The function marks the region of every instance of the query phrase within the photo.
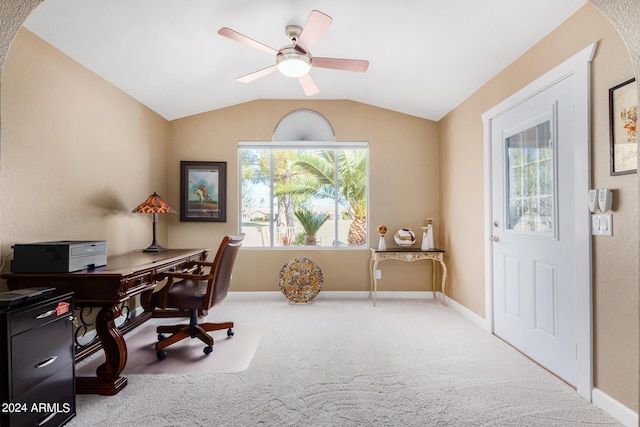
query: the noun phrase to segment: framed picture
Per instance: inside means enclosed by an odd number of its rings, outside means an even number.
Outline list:
[[[180,221],[221,222],[226,222],[226,162],[180,161],[180,168]]]
[[[638,93],[634,78],[609,89],[610,152],[610,175],[618,175],[636,173],[637,169],[637,127],[638,105]]]

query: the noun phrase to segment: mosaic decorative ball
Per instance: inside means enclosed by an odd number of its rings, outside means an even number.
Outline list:
[[[401,247],[409,247],[414,245],[416,241],[415,233],[411,230],[406,228],[402,228],[395,233],[394,238],[397,245]]]
[[[379,225],[377,229],[379,235],[385,235],[387,233],[387,229],[386,225]]]
[[[294,304],[300,302],[311,303],[320,291],[323,283],[323,278],[321,269],[317,266],[315,262],[307,258],[301,257],[290,260],[281,268],[279,285],[282,292],[289,301]]]

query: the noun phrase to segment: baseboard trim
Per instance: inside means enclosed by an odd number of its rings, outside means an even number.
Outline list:
[[[433,299],[433,293],[430,291],[378,291],[376,295],[376,299]],[[340,298],[342,292],[327,292],[327,297]],[[369,292],[358,292],[358,294],[365,298],[369,299]]]
[[[460,304],[456,301],[446,296],[447,305],[451,307],[452,309],[471,321],[486,331],[491,333],[488,321],[474,312],[470,310],[466,307]]]
[[[270,291],[234,291],[228,293],[226,299],[231,300],[277,300],[284,299],[284,295],[280,292]]]
[[[250,291],[242,292],[238,291],[228,292],[227,298],[235,300],[287,300],[280,291],[266,291],[262,292],[256,291]],[[377,299],[433,299],[433,293],[430,291],[379,291],[377,294]],[[330,299],[369,299],[369,291],[321,291],[316,298],[317,300]],[[437,298],[442,298],[441,293],[436,292]]]
[[[592,402],[625,426],[630,427],[637,427],[639,421],[638,414],[618,401],[597,388],[592,388]]]

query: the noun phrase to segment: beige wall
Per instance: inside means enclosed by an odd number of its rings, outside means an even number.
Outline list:
[[[484,259],[472,255],[483,252],[485,221],[482,210],[484,197],[482,160],[483,154],[483,128],[480,115],[504,99],[593,42],[599,42],[592,66],[592,186],[597,189],[607,187],[614,190],[616,202],[613,209],[614,237],[593,237],[594,349],[595,370],[594,379],[595,386],[636,411],[638,400],[637,377],[627,374],[638,371],[638,257],[637,175],[609,176],[608,89],[633,77],[633,69],[624,43],[606,18],[593,6],[587,5],[551,34],[489,82],[439,123],[441,163],[441,192],[443,246],[451,251],[451,294],[458,302],[485,317]]]
[[[4,231],[1,242],[5,254],[14,243],[66,239],[107,240],[110,254],[146,247],[150,242],[150,216],[130,213],[133,208],[153,191],[158,191],[175,209],[179,208],[179,160],[227,161],[228,167],[227,223],[181,223],[177,214],[160,216],[159,239],[166,247],[216,247],[223,234],[235,234],[239,231],[237,145],[239,140],[270,140],[276,125],[283,116],[297,108],[311,108],[322,114],[332,123],[338,141],[368,141],[370,148],[370,221],[374,225],[368,238],[377,245],[376,225],[383,222],[392,230],[407,226],[419,234],[426,217],[433,217],[438,227],[438,153],[436,124],[430,121],[348,101],[258,101],[190,117],[169,123],[23,28],[15,39],[3,72],[4,82],[12,82],[3,88],[3,118],[0,177],[3,185],[0,223]],[[290,258],[304,255],[314,259],[323,270],[324,290],[369,290],[368,249],[304,251],[246,249],[239,256],[234,274],[233,290],[252,291],[278,291],[279,270]],[[429,263],[398,264],[385,262],[383,279],[378,282],[381,290],[423,290],[432,270]],[[56,206],[55,210],[45,215],[32,215],[41,204]],[[39,197],[27,197],[30,188],[38,188]]]
[[[148,246],[152,241],[150,215],[129,213],[152,192],[166,193],[168,177],[166,172],[169,125],[165,120],[37,37],[23,28],[16,37],[4,66],[2,93],[2,143],[0,149],[0,218],[2,254],[10,254],[10,244],[54,240],[107,240],[110,255]],[[161,239],[166,241],[166,224],[159,228]]]
[[[57,58],[43,49],[40,58],[20,58],[32,68],[66,66],[72,73],[55,72],[59,80],[41,92],[56,91],[66,102],[47,102],[45,108],[32,104],[33,112],[21,104],[30,97],[31,80],[44,81],[49,70],[17,70],[12,58],[4,59],[16,29],[37,4],[38,0],[13,0],[0,10],[0,65],[4,66],[0,80],[1,95],[0,172],[0,249],[3,257],[9,245],[18,241],[44,240],[56,229],[75,238],[106,238],[112,251],[121,252],[148,245],[148,219],[127,213],[151,191],[167,192],[173,204],[177,203],[176,177],[180,152],[160,154],[170,125],[96,78],[88,86],[92,89],[77,91],[71,83],[76,78],[83,82],[88,79],[71,62]],[[618,203],[614,216],[615,226],[632,227],[634,199],[638,176],[608,177],[603,143],[607,138],[602,129],[603,90],[630,77],[629,64],[616,53],[624,54],[612,31],[591,11],[583,10],[571,21],[512,67],[473,97],[440,123],[440,160],[448,166],[455,157],[458,168],[440,167],[441,203],[439,230],[442,244],[456,257],[449,257],[451,291],[455,299],[480,315],[484,315],[482,215],[476,208],[482,205],[482,163],[480,114],[592,41],[602,39],[607,49],[598,51],[594,63],[594,186],[610,186],[617,190]],[[618,268],[609,266],[621,256],[637,253],[637,232],[628,232],[629,240],[594,240],[595,378],[597,387],[634,410],[638,410],[638,332],[637,277],[628,272],[637,268],[636,258]],[[635,0],[590,0],[611,17],[624,36],[631,53],[636,76],[640,78],[640,3]],[[167,221],[161,223],[161,240],[191,246],[211,246],[220,233],[234,231],[231,221],[205,236],[196,224],[179,224],[171,217],[171,229],[180,229],[180,236],[164,235]],[[36,170],[46,176],[37,183],[56,190],[43,196],[62,212],[39,213],[29,195],[18,192],[20,177],[31,183],[26,167],[33,161],[38,158]],[[290,254],[264,259],[256,252],[245,251],[247,258],[240,261],[267,276],[273,275]],[[65,138],[55,138],[58,131],[69,137],[64,156],[52,147],[33,146],[35,140],[65,142]],[[342,258],[337,251],[312,252],[321,265]],[[405,223],[392,224],[379,208],[371,209],[371,225],[387,221],[391,228]],[[275,121],[266,120],[260,129],[250,130],[264,140],[268,125],[275,126]],[[341,278],[365,287],[358,274],[347,269],[348,275]],[[80,183],[71,179],[58,180],[73,170],[83,171]],[[211,118],[193,117],[207,132],[212,132]],[[261,107],[259,102],[228,109],[253,113],[251,109]],[[369,257],[366,253],[353,252],[353,265],[359,265]],[[191,143],[206,144],[204,137],[184,136]],[[392,162],[377,160],[389,174],[393,174]],[[182,123],[175,123],[172,141],[177,141]],[[45,113],[57,115],[66,125],[49,120]],[[69,89],[74,97],[54,89],[58,84]],[[88,171],[75,160],[92,163],[95,167]],[[335,277],[328,277],[327,286],[340,286]],[[118,176],[108,174],[116,165],[122,165]],[[240,125],[254,119],[247,116],[233,123]],[[80,142],[90,141],[94,156]],[[247,282],[246,269],[235,280]],[[181,242],[182,235],[195,237],[193,242]],[[339,139],[354,137],[343,133],[336,128]],[[13,168],[17,178],[12,178],[5,168]],[[212,160],[221,160],[220,154],[211,152]],[[49,165],[45,158],[56,159],[56,165]],[[333,116],[319,109],[335,125]],[[225,123],[217,123],[217,131],[224,130]],[[118,134],[111,138],[105,137],[110,131]],[[371,203],[380,203],[372,193]],[[308,105],[295,103],[290,109]],[[78,125],[82,135],[73,134]],[[284,107],[278,118],[290,110]],[[425,204],[425,216],[432,214]],[[420,187],[410,186],[419,195]],[[86,107],[94,114],[83,114]],[[51,57],[52,65],[43,63]],[[191,152],[182,159],[193,158]],[[110,151],[99,146],[112,147]]]
[[[326,117],[333,127],[337,141],[367,141],[369,145],[369,241],[373,247],[377,245],[377,224],[386,224],[391,231],[407,226],[419,235],[427,217],[433,217],[438,227],[438,201],[439,175],[436,124],[430,121],[349,101],[256,101],[171,122],[171,151],[168,171],[170,176],[177,177],[169,183],[171,201],[179,202],[179,160],[226,161],[228,166],[227,190],[227,223],[181,223],[173,217],[169,231],[169,241],[173,247],[197,246],[212,247],[226,233],[236,233],[239,229],[238,141],[269,141],[279,120],[292,111],[301,108],[314,110]],[[277,291],[280,268],[291,258],[306,256],[315,260],[322,270],[324,279],[323,289],[334,291],[360,291],[369,289],[368,262],[371,253],[368,249],[312,250],[295,249],[265,250],[243,248],[234,269],[233,289],[245,291]],[[425,289],[426,278],[430,277],[430,263],[403,263],[385,262],[383,270],[383,278],[379,282],[380,290],[412,291]],[[386,237],[391,245],[391,236]]]

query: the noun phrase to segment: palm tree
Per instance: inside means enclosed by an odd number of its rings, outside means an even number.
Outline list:
[[[301,224],[304,230],[306,236],[305,241],[305,245],[314,246],[317,244],[316,235],[319,230],[326,221],[330,219],[330,213],[320,213],[305,209],[295,211],[295,215]]]
[[[280,188],[279,192],[287,192],[298,195],[304,195],[319,198],[337,198],[338,202],[347,210],[349,217],[353,219],[349,229],[347,241],[350,246],[361,246],[366,244],[366,214],[367,210],[366,187],[366,152],[362,150],[324,150],[314,153],[299,153],[292,161],[292,166],[301,172],[295,174],[287,185]],[[336,186],[335,160],[336,154],[338,167],[337,177],[338,181]],[[334,193],[337,187],[338,194]]]
[[[291,172],[290,167],[292,154],[287,150],[278,150],[271,160],[271,152],[262,150],[244,150],[242,153],[242,176],[243,194],[247,194],[246,182],[268,184],[272,175],[275,183],[288,182],[291,177]],[[279,192],[276,187],[275,195],[277,200],[275,218],[277,227],[293,227],[294,221],[292,193]],[[251,201],[243,199],[243,203]]]

